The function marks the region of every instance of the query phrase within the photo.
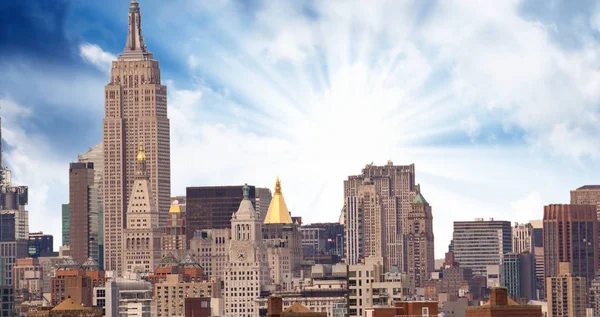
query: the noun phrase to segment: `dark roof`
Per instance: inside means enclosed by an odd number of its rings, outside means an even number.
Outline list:
[[[583,186],[582,186],[576,189],[579,190],[600,190],[600,185],[585,185]]]

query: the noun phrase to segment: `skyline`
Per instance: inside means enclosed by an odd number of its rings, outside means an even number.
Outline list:
[[[352,5],[311,3],[299,8],[296,3],[216,1],[194,8],[194,1],[141,2],[145,43],[161,64],[168,93],[171,125],[172,196],[184,194],[185,186],[243,184],[272,188],[278,174],[291,212],[308,222],[337,221],[343,204],[343,180],[358,173],[370,161],[382,166],[389,159],[398,165],[416,164],[417,182],[433,208],[433,223],[436,236],[436,259],[445,251],[452,232],[444,223],[480,217],[522,222],[542,218],[542,205],[568,202],[569,191],[582,185],[598,183],[592,172],[598,165],[597,118],[599,97],[598,81],[600,8],[578,7],[558,19],[551,19],[562,6],[539,13],[531,2],[518,1],[489,4],[483,9],[464,3],[392,3],[399,8]],[[0,84],[6,164],[12,171],[15,185],[29,185],[31,232],[42,230],[60,240],[60,204],[68,201],[68,164],[102,140],[103,87],[108,81],[109,64],[125,47],[128,1],[111,0],[108,5],[101,1],[3,4],[0,38],[1,66],[6,70]],[[16,37],[7,30],[16,17],[22,18]],[[485,40],[492,33],[496,43]],[[184,12],[176,21],[169,17]]]

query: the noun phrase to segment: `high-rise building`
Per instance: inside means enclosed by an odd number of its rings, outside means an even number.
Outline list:
[[[305,260],[309,260],[316,255],[333,255],[342,260],[344,253],[344,225],[336,222],[335,223],[316,223],[304,225],[300,228],[302,235],[302,244]]]
[[[104,259],[104,210],[103,206],[104,184],[104,156],[103,143],[100,143],[88,149],[86,153],[78,155],[78,162],[83,163],[93,163],[94,174],[93,179],[93,184],[94,191],[90,192],[90,208],[96,216],[91,221],[93,224],[97,223],[97,228],[98,262],[103,269]]]
[[[593,279],[598,266],[598,225],[595,205],[549,205],[544,207],[544,260],[546,277],[551,277],[559,274],[559,263],[564,262],[571,262],[573,276],[580,276],[585,277],[589,280]],[[550,295],[548,290],[547,296]]]
[[[62,244],[60,245],[70,245],[70,218],[69,220],[70,211],[69,204],[63,204],[61,205],[62,231]]]
[[[594,317],[599,316],[600,314],[600,273],[597,273],[594,279],[589,283],[590,285],[588,292],[589,303],[589,307],[593,309]]]
[[[190,250],[204,270],[205,273],[208,278],[213,279],[224,280],[224,270],[226,265],[229,261],[229,246],[231,238],[231,229],[209,229],[207,230],[200,230],[196,231],[194,237],[190,241]]]
[[[586,285],[586,278],[572,275],[572,267],[570,263],[566,262],[560,262],[557,274],[547,278],[547,287],[548,317],[559,317],[582,316],[586,316],[586,302],[587,298]]]
[[[186,208],[185,217],[187,242],[192,239],[196,230],[220,229],[231,229],[231,216],[238,208],[241,197],[243,186],[210,186],[208,187],[187,187],[186,192]],[[253,206],[257,206],[258,193],[269,193],[268,199],[264,197],[260,204],[260,208],[264,210],[264,215],[259,215],[260,219],[264,220],[270,200],[270,190],[266,189],[256,188],[253,186],[249,186],[249,198]]]
[[[284,199],[281,189],[281,185],[279,179],[277,179],[273,196],[263,223],[262,230],[263,241],[267,247],[267,254],[272,283],[279,286],[283,289],[290,289],[293,287],[292,280],[300,277],[301,265],[303,259],[302,244],[302,237],[300,232],[301,220],[292,218]]]
[[[534,255],[528,252],[520,253],[509,253],[504,255],[502,262],[501,274],[502,286],[507,288],[510,297],[514,299],[525,298],[529,300],[532,300],[536,298],[536,291],[535,260]]]
[[[537,300],[545,300],[545,284],[546,286],[545,277],[546,279],[544,263],[543,230],[543,220],[533,220],[529,222],[533,225],[533,237],[534,249],[533,253],[535,257],[536,273],[536,278]]]
[[[154,271],[155,267],[159,262],[161,258],[161,253],[160,249],[162,232],[159,226],[159,214],[155,199],[152,195],[150,176],[147,169],[147,159],[141,144],[137,156],[135,182],[130,194],[127,210],[127,225],[123,232],[123,257],[124,272],[137,273],[149,273]]]
[[[419,192],[412,203],[412,209],[407,218],[409,231],[405,235],[407,271],[412,291],[418,288],[423,288],[426,280],[430,279],[430,275],[434,270],[434,241],[432,212],[431,207],[420,192]]]
[[[256,188],[255,206],[255,210],[259,213],[260,219],[264,222],[272,198],[272,194],[270,189],[268,188]]]
[[[93,163],[71,163],[69,171],[69,199],[70,249],[71,254],[78,262],[83,263],[89,257],[93,257],[97,262],[98,258],[98,205],[94,203],[97,193],[94,182],[94,167]]]
[[[503,254],[512,252],[512,229],[510,221],[500,221],[491,219],[486,221],[480,217],[474,221],[454,221],[453,244],[455,261],[459,263],[461,267],[472,269],[475,275],[485,275],[487,265],[500,265]]]
[[[600,185],[587,185],[580,187],[575,190],[571,190],[570,195],[571,198],[570,203],[576,205],[592,205],[596,206],[597,213],[597,217],[600,218]]]
[[[231,220],[231,237],[229,248],[229,260],[225,268],[224,294],[225,302],[225,314],[232,317],[253,316],[258,312],[258,307],[255,307],[255,301],[269,283],[269,277],[266,247],[262,239],[262,225],[259,214],[255,211],[250,199],[250,188],[246,185],[243,189],[243,199]]]
[[[163,234],[161,238],[161,246],[162,256],[166,255],[169,252],[179,257],[184,256],[188,249],[186,240],[185,223],[185,209],[180,206],[178,200],[173,200],[169,212],[169,218],[166,226],[163,230]]]
[[[112,64],[109,82],[105,87],[105,116],[103,122],[104,180],[104,261],[105,270],[123,272],[123,255],[121,246],[123,229],[127,222],[126,215],[129,195],[135,182],[136,156],[139,144],[143,144],[146,154],[149,177],[151,181],[150,189],[160,219],[161,227],[166,223],[170,202],[170,126],[167,114],[167,89],[161,82],[159,63],[147,49],[142,34],[140,8],[137,1],[132,0],[129,10],[129,21],[127,41],[123,52]]]
[[[374,256],[384,257],[390,266],[397,266],[404,270],[406,265],[404,257],[404,234],[407,233],[408,215],[411,211],[411,204],[419,190],[419,185],[415,185],[415,170],[414,165],[402,166],[396,166],[390,161],[384,166],[376,166],[368,163],[360,175],[350,176],[344,182],[344,206],[343,217],[345,224],[345,238],[346,246],[345,259],[348,264],[358,264],[363,257]]]
[[[533,228],[532,224],[528,223],[520,223],[516,222],[512,229],[513,245],[512,252],[519,254],[525,252],[533,252],[534,244],[534,237]]]
[[[49,256],[53,255],[53,236],[48,234],[44,234],[42,232],[29,233],[28,253],[29,257],[36,258],[42,256]]]

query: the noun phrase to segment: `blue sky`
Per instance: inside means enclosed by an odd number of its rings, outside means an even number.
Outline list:
[[[437,257],[445,253],[452,233],[451,221],[485,217],[522,222],[541,218],[543,204],[568,202],[570,190],[585,184],[597,183],[600,164],[599,117],[600,87],[600,8],[592,1],[325,1],[141,0],[143,30],[146,43],[161,64],[164,82],[167,86],[171,131],[173,195],[184,194],[187,185],[253,184],[273,187],[276,176],[281,176],[283,190],[292,214],[304,216],[305,222],[337,221],[343,202],[343,180],[370,163],[416,164],[417,180],[433,209]],[[30,228],[52,233],[60,242],[60,204],[68,202],[68,163],[101,140],[104,86],[108,81],[109,64],[125,45],[128,4],[126,0],[46,1],[24,0],[0,2],[0,92],[5,164],[13,170],[13,182],[30,186]]]

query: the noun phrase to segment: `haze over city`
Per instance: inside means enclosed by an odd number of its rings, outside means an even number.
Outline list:
[[[542,218],[544,204],[569,203],[569,191],[582,185],[598,183],[600,74],[600,7],[593,1],[553,1],[541,7],[542,1],[488,1],[484,7],[469,1],[397,1],[385,2],[347,1],[142,1],[145,43],[161,65],[162,84],[167,86],[171,139],[171,195],[184,195],[186,186],[248,184],[271,188],[279,175],[290,211],[306,223],[338,220],[343,206],[343,181],[369,164],[416,165],[416,180],[432,207],[436,258],[442,257],[452,236],[451,221],[480,217],[523,222]],[[0,4],[0,97],[5,163],[13,172],[13,183],[29,185],[30,230],[53,234],[59,245],[61,204],[68,202],[68,164],[102,140],[104,87],[109,81],[110,65],[123,50],[127,34],[127,2],[123,0],[85,1],[5,1]]]

